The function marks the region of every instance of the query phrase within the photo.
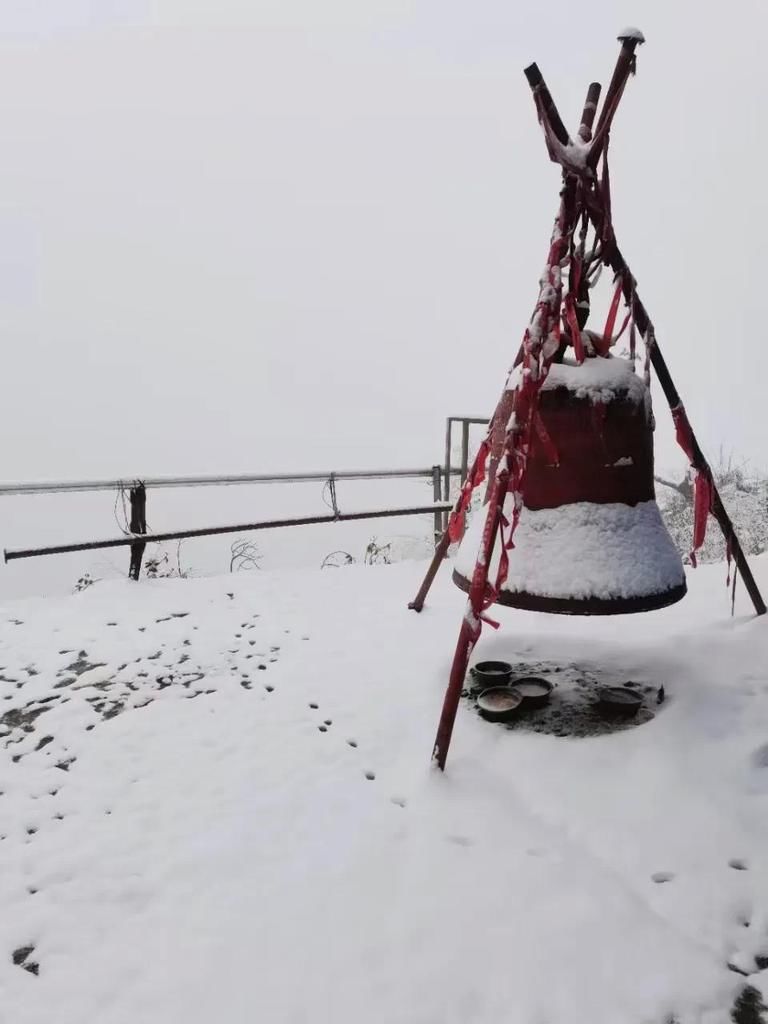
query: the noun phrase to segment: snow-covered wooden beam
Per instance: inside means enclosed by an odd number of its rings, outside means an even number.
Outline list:
[[[608,87],[587,160],[590,167],[594,169],[604,148],[607,137],[627,81],[635,71],[636,64],[635,49],[646,41],[640,29],[628,28],[617,36],[622,45],[612,77]]]
[[[547,125],[560,143],[564,146],[568,146],[572,142],[562,120],[549,90],[538,66],[535,62],[523,70],[531,89],[542,121],[546,120]]]
[[[601,84],[596,81],[590,84],[584,106],[580,125],[578,133],[579,140],[584,143],[589,142],[592,137],[592,129],[597,111],[601,90]]]

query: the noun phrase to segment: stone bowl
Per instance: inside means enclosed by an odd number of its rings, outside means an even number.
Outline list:
[[[536,677],[521,677],[513,681],[510,688],[519,693],[522,698],[521,711],[540,709],[548,704],[554,687],[552,683],[545,679]]]
[[[501,722],[508,721],[515,716],[522,703],[523,697],[510,687],[500,686],[494,686],[482,691],[477,699],[477,707],[481,715],[489,721]]]
[[[484,661],[476,664],[470,670],[470,675],[476,688],[481,690],[498,686],[508,686],[511,680],[513,670],[511,664],[503,661]]]
[[[597,707],[601,714],[610,717],[623,717],[628,718],[636,715],[643,703],[643,695],[631,688],[619,686],[600,687]]]

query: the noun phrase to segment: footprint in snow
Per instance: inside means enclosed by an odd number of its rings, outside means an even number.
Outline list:
[[[30,959],[30,957],[35,949],[34,945],[20,946],[12,952],[12,960],[13,964],[21,967],[30,973],[37,976],[39,973],[39,963]]]
[[[394,796],[390,798],[390,802],[395,805],[401,808],[405,808],[407,804],[406,798],[402,797]]]
[[[446,835],[445,837],[446,841],[459,846],[467,848],[473,846],[473,841],[471,838],[464,835]]]
[[[655,873],[651,876],[652,881],[658,884],[666,883],[674,879],[675,875],[673,872],[660,871]]]
[[[744,977],[749,977],[750,971],[743,968],[737,964],[731,961],[727,961],[726,964],[727,969],[733,973],[739,974]]]
[[[748,871],[748,866],[746,861],[740,858],[733,858],[728,861],[728,866],[735,870],[740,871]]]

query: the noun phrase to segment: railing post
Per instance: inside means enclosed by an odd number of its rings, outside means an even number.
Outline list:
[[[441,502],[441,468],[439,464],[432,467],[433,495],[435,503]],[[442,518],[443,518],[441,511],[435,511],[434,516],[434,542],[436,549],[443,534]]]
[[[143,483],[137,482],[135,486],[131,488],[129,494],[131,514],[130,523],[130,531],[134,534],[146,534],[146,490]],[[131,544],[131,549],[129,573],[129,579],[139,580],[143,556],[147,543],[143,541],[136,541]]]
[[[445,451],[443,491],[443,501],[450,502],[451,457],[452,427],[452,417],[447,417],[446,422]],[[444,513],[442,520],[443,530],[447,529],[448,519],[448,513]]]
[[[461,471],[460,482],[462,485],[466,478],[468,469],[469,445],[469,421],[466,419],[462,419],[462,437],[461,460]]]

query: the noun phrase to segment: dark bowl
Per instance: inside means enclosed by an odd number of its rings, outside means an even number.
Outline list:
[[[511,688],[503,686],[494,686],[483,691],[477,698],[477,707],[482,716],[488,720],[501,722],[510,720],[517,712],[522,702],[522,697]]]
[[[496,686],[507,686],[512,678],[512,667],[510,663],[499,661],[486,661],[478,663],[470,669],[470,674],[477,688],[484,689]]]
[[[521,677],[513,681],[511,688],[520,694],[522,699],[521,710],[524,711],[542,708],[548,704],[554,687],[552,683],[545,679],[536,677]]]
[[[642,694],[628,688],[620,686],[603,687],[599,690],[598,709],[604,715],[615,717],[631,717],[637,714],[643,702]]]

